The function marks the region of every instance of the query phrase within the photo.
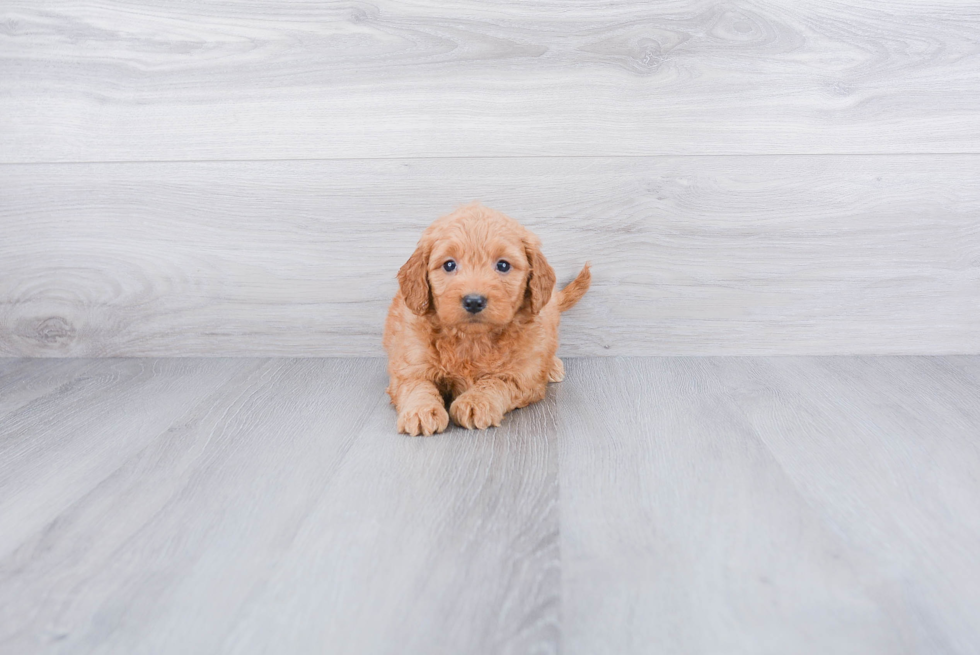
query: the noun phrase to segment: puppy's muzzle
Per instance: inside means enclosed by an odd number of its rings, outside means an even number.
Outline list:
[[[484,310],[487,304],[487,299],[485,296],[473,294],[469,294],[462,298],[462,303],[465,310],[472,314],[476,314]]]

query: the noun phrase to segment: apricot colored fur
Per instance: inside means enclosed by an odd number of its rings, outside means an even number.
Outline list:
[[[435,221],[423,234],[414,253],[399,271],[399,290],[390,307],[385,326],[384,345],[389,355],[389,394],[398,414],[397,429],[411,435],[429,435],[446,430],[450,417],[458,425],[472,429],[499,426],[506,412],[543,399],[549,381],[562,381],[565,370],[557,355],[560,312],[571,308],[589,288],[591,277],[587,264],[571,284],[555,293],[555,273],[540,250],[540,240],[509,216],[474,203]],[[487,297],[487,307],[477,314],[470,314],[462,307],[462,298],[469,293]],[[508,273],[500,273],[495,266],[501,258],[512,264]],[[442,265],[450,258],[457,262],[457,270],[447,274]]]

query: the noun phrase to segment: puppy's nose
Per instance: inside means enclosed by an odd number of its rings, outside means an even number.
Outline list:
[[[481,312],[486,306],[487,302],[487,298],[481,295],[471,294],[463,297],[462,303],[466,311],[473,314]]]

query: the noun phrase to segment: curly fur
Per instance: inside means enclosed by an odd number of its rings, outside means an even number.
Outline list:
[[[398,272],[399,290],[390,307],[385,326],[384,344],[389,356],[389,394],[398,414],[397,429],[411,435],[429,435],[445,430],[450,420],[469,429],[499,426],[506,412],[543,399],[548,381],[559,381],[565,376],[562,362],[557,358],[559,313],[571,308],[589,288],[591,277],[587,264],[571,284],[555,293],[556,276],[540,249],[540,240],[510,217],[475,203],[436,220],[423,234],[415,251]],[[469,293],[487,297],[487,307],[476,315],[464,310],[462,298]],[[502,258],[513,266],[507,273],[499,273],[494,266]],[[457,270],[449,274],[441,267],[450,257],[457,262]]]

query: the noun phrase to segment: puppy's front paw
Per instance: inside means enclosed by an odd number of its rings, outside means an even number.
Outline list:
[[[562,382],[565,376],[565,372],[563,363],[556,355],[552,360],[549,372],[549,382]]]
[[[503,414],[492,400],[485,393],[471,390],[463,393],[450,405],[450,414],[456,424],[469,429],[485,429],[491,426],[499,426],[503,418]]]
[[[448,426],[449,416],[444,407],[435,403],[413,407],[409,407],[399,413],[397,424],[398,431],[413,436],[423,435],[427,436],[444,431]]]

